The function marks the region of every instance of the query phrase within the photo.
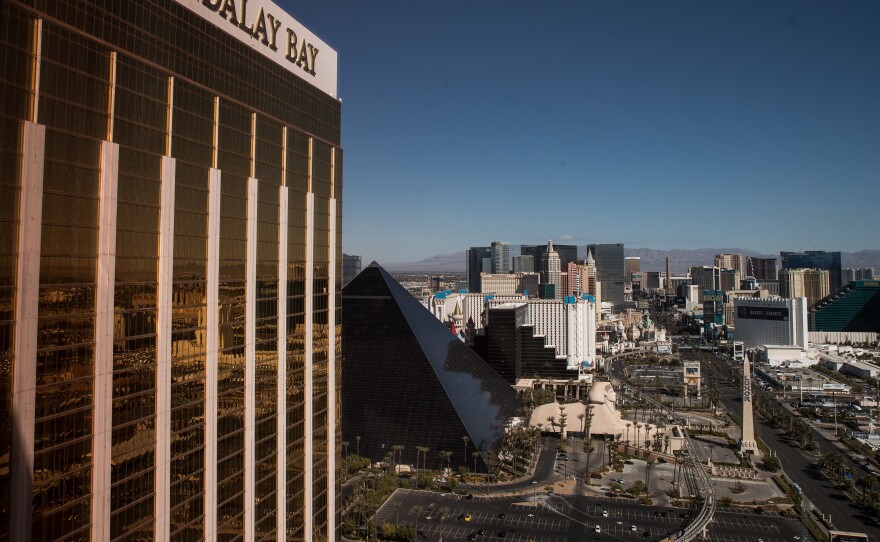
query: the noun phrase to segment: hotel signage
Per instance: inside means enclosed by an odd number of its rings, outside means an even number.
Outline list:
[[[175,0],[222,30],[271,59],[289,71],[336,98],[337,88],[337,54],[325,43],[276,5],[269,0]]]
[[[756,319],[765,320],[784,321],[788,320],[789,314],[788,308],[774,308],[747,306],[738,306],[737,318]]]

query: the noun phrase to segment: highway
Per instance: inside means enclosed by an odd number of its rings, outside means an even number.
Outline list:
[[[869,539],[875,542],[879,540],[876,534],[880,525],[820,471],[817,465],[817,458],[804,451],[790,440],[785,434],[755,415],[755,434],[771,449],[777,454],[785,472],[795,483],[799,484],[812,503],[824,514],[831,514],[833,523],[838,530],[861,532],[869,533]],[[732,369],[727,363],[717,359],[702,363],[704,374],[719,373],[724,377],[718,381],[721,388],[721,401],[726,410],[741,417],[742,413],[741,397],[738,387],[722,386],[721,381],[731,379]],[[821,434],[816,432],[816,440],[822,454],[829,453],[841,453],[839,449]],[[854,465],[847,456],[845,459],[856,472],[866,472],[859,466]],[[772,395],[764,394],[777,404],[777,408],[783,408]],[[763,393],[753,386],[753,392]]]

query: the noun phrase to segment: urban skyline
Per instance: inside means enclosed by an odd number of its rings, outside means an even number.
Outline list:
[[[837,8],[811,3],[664,10],[575,3],[535,13],[524,4],[412,6],[398,0],[371,8],[346,0],[327,8],[268,0],[146,0],[136,3],[8,0],[0,3],[0,126],[0,196],[0,370],[0,542],[183,540],[329,542],[340,540],[475,540],[484,535],[541,541],[581,539],[590,532],[653,540],[722,535],[733,502],[792,516],[772,518],[782,541],[799,531],[793,510],[775,500],[802,491],[841,528],[867,531],[868,518],[850,517],[787,456],[831,445],[820,431],[781,446],[757,419],[786,401],[786,377],[773,381],[773,367],[799,368],[812,389],[833,394],[836,437],[839,398],[852,415],[880,394],[880,282],[868,261],[842,251],[869,240],[879,158],[867,152],[876,140],[872,59],[874,7]],[[705,235],[754,246],[779,245],[769,255],[725,247],[680,275],[624,248],[629,243],[702,243]],[[466,276],[396,276],[374,260],[448,246],[467,264]],[[874,447],[874,410],[867,417],[843,416],[853,438]],[[830,184],[847,202],[814,216],[831,171],[846,178]],[[878,459],[848,442],[860,486]],[[724,392],[742,366],[742,420],[728,417],[737,394]],[[880,491],[863,490],[852,499],[880,513]],[[689,437],[693,415],[698,427],[727,436],[718,442]],[[358,56],[378,46],[395,49],[372,55],[372,77]],[[426,206],[445,206],[444,220],[426,220]],[[618,517],[631,504],[639,510],[628,529]],[[745,457],[729,449],[740,425]],[[350,72],[353,115],[342,111]],[[595,500],[610,490],[639,500]],[[782,470],[793,490],[768,476]],[[797,424],[828,417],[817,409]],[[809,237],[820,251],[790,241]]]
[[[707,6],[698,2],[633,6],[617,3],[567,2],[539,10],[522,2],[426,5],[394,1],[375,4],[340,1],[288,6],[340,53],[340,94],[345,112],[349,203],[344,219],[345,251],[384,263],[414,261],[496,239],[533,244],[611,242],[656,249],[716,247],[721,227],[725,246],[748,247],[766,254],[813,249],[852,251],[876,248],[872,206],[880,193],[880,130],[880,69],[875,56],[880,47],[880,5],[875,2],[750,2]],[[712,209],[731,216],[716,227],[700,227],[692,218]],[[550,186],[545,211],[515,212]],[[441,203],[442,222],[424,212]],[[376,59],[377,35],[386,54]],[[823,210],[818,218],[810,214],[819,204]]]

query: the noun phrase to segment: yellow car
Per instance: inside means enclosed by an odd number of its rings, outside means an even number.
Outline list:
[[[468,514],[465,515],[464,520],[470,522],[472,518],[472,515],[468,513]]]

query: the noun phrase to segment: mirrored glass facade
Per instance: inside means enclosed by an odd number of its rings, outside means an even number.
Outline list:
[[[342,152],[340,146],[341,102],[176,1],[9,0],[0,4],[0,369],[0,541],[137,540],[334,540],[338,538],[336,471],[340,454]]]

